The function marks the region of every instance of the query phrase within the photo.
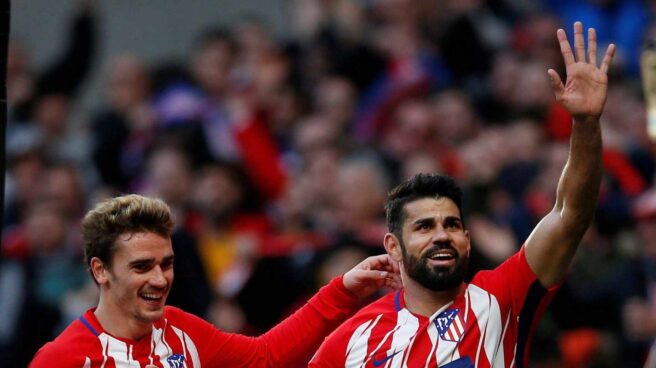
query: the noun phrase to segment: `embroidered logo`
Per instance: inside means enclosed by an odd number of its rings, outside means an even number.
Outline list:
[[[460,315],[459,316],[460,309],[456,308],[455,309],[447,310],[443,312],[434,319],[434,323],[437,329],[439,335],[442,339],[447,341],[458,342],[464,333],[464,323]]]
[[[185,357],[183,355],[179,354],[175,354],[168,357],[167,360],[168,363],[171,368],[183,368],[184,366]]]

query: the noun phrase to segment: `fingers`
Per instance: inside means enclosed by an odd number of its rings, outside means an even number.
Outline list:
[[[578,21],[574,23],[574,45],[576,53],[576,60],[579,62],[585,62],[585,45],[583,33],[583,27],[581,22]]]
[[[565,89],[560,77],[557,72],[553,69],[549,69],[547,72],[549,76],[551,86],[557,98],[565,92]]]
[[[557,32],[557,36],[566,67],[570,65],[575,63],[574,56],[568,40],[564,30],[558,28]]]
[[[609,69],[611,63],[616,51],[616,47],[614,44],[610,44],[607,49],[601,64],[600,69],[605,73],[607,73]]]
[[[362,262],[354,268],[368,270],[383,270],[394,273],[399,273],[399,269],[398,265],[390,256],[386,254],[381,255],[373,256],[367,258]]]
[[[596,56],[597,50],[597,45],[596,32],[594,28],[589,28],[588,31],[588,59],[589,63],[595,66],[597,66],[597,60]]]

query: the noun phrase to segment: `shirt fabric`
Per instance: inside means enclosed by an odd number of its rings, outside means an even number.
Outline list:
[[[337,277],[324,287],[299,310],[265,334],[259,337],[250,337],[222,332],[209,323],[191,314],[174,307],[166,306],[162,318],[152,324],[152,333],[138,340],[124,339],[110,334],[104,330],[94,315],[94,309],[89,310],[65,329],[55,340],[43,346],[30,364],[30,368],[53,367],[102,368],[144,367],[149,364],[164,368],[237,367],[278,367],[293,366],[308,360],[326,335],[351,314],[358,300],[343,287],[342,277]]]
[[[542,286],[526,261],[525,251],[523,246],[520,251],[493,270],[479,272],[455,299],[427,317],[412,313],[405,307],[403,290],[389,294],[360,311],[329,336],[310,363],[310,367],[367,367],[386,368],[417,367],[480,368],[493,367],[497,368],[526,367],[531,336],[541,315],[558,287],[546,289]]]

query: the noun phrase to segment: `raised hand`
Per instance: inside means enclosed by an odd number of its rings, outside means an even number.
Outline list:
[[[376,256],[369,257],[344,274],[343,279],[344,286],[353,294],[359,297],[366,297],[383,287],[388,287],[396,290],[402,286],[399,274],[399,265],[386,254]]]
[[[574,52],[571,47],[564,30],[558,28],[557,35],[566,68],[567,79],[564,86],[556,70],[549,69],[548,72],[556,99],[571,114],[574,119],[580,119],[591,118],[598,119],[602,112],[607,94],[607,86],[608,82],[607,73],[616,49],[614,44],[609,45],[599,67],[597,67],[597,47],[596,32],[593,27],[588,29],[588,42],[587,61],[583,33],[583,26],[581,22],[574,22]]]

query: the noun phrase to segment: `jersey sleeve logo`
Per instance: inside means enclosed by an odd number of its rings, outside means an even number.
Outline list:
[[[459,308],[455,308],[443,312],[434,319],[434,323],[437,329],[440,338],[446,341],[459,342],[464,332],[464,322],[459,314],[460,310]]]
[[[372,363],[374,367],[378,367],[384,364],[390,359],[392,358],[400,352],[401,351],[397,351],[393,353],[384,357],[384,358],[379,360],[375,358],[374,358]]]
[[[184,368],[184,364],[185,358],[183,355],[179,354],[175,354],[168,357],[167,360],[168,363],[171,368]]]

